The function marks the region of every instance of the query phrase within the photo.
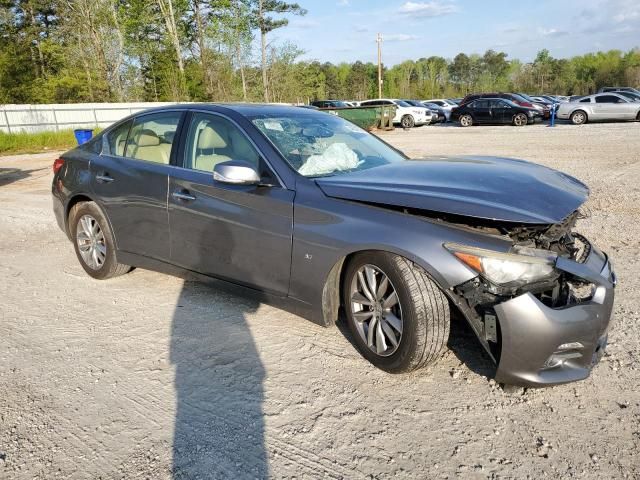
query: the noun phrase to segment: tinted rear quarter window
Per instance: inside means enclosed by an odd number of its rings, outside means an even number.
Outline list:
[[[623,102],[622,99],[616,96],[612,95],[601,95],[603,96],[599,96],[595,97],[596,103],[619,103]]]
[[[113,129],[108,135],[109,154],[119,156],[124,156],[127,138],[133,120],[129,120]]]

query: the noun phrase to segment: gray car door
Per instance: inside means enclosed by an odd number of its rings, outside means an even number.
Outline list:
[[[167,185],[173,141],[182,113],[178,111],[142,115],[119,126],[108,133],[102,154],[93,158],[90,163],[91,187],[96,199],[107,215],[114,233],[118,249],[127,252],[164,260],[169,259],[169,232],[167,216]]]
[[[171,262],[188,269],[281,295],[288,294],[292,243],[294,192],[283,188],[275,175],[249,139],[235,123],[225,117],[213,114],[194,112],[186,129],[182,168],[176,168],[169,177],[169,220],[171,235]],[[212,173],[215,165],[232,159],[247,161],[259,171],[263,181],[263,186],[225,184],[214,180]]]

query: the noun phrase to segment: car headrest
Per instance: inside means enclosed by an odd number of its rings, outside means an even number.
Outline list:
[[[174,141],[176,132],[174,131],[166,131],[163,136],[166,141],[170,143],[174,143],[172,142]]]
[[[198,149],[212,149],[226,148],[229,142],[226,129],[220,125],[216,125],[216,130],[210,125],[206,125],[201,131],[198,140]]]
[[[160,139],[156,133],[151,130],[145,129],[140,132],[136,142],[138,147],[156,146],[160,144]]]

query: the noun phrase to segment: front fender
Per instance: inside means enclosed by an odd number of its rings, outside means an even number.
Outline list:
[[[322,307],[323,290],[332,269],[347,256],[360,251],[376,250],[388,252],[405,257],[421,266],[444,291],[478,275],[460,262],[443,247],[444,242],[456,242],[506,252],[512,243],[502,238],[480,234],[440,223],[436,223],[414,215],[365,204],[326,197],[313,182],[299,182],[294,211],[294,225],[289,295],[311,305],[314,309]]]

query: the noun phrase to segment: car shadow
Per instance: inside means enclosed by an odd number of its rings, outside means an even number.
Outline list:
[[[10,184],[30,177],[35,172],[41,171],[42,169],[23,170],[16,168],[0,168],[0,187],[6,186]]]
[[[450,335],[447,344],[447,348],[453,352],[455,356],[473,372],[478,375],[490,378],[495,377],[496,371],[496,366],[480,344],[475,334],[467,322],[455,308],[451,306],[451,312]],[[349,328],[344,310],[341,307],[339,318],[336,325],[341,333],[357,352],[357,347],[352,334]]]
[[[171,331],[170,360],[175,367],[176,414],[174,427],[172,472],[175,479],[209,478],[268,478],[268,464],[264,441],[264,423],[262,406],[264,399],[263,383],[265,372],[245,316],[256,311],[260,302],[250,296],[233,294],[220,282],[213,280],[205,282],[186,280],[175,307]]]
[[[462,314],[452,307],[451,323],[450,326],[450,334],[447,346],[456,356],[459,360],[467,366],[470,370],[478,375],[490,378],[494,378],[496,373],[496,367],[487,353],[482,347],[475,334]]]

